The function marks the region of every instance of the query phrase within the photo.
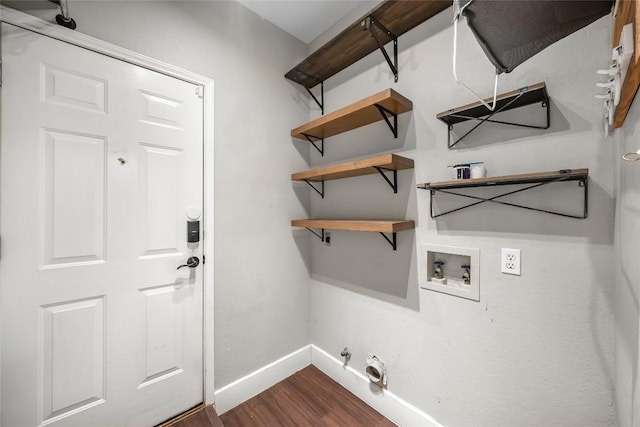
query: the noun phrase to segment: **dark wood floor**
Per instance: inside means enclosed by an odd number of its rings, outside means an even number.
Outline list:
[[[215,411],[212,406],[207,406],[175,421],[164,424],[158,427],[223,427],[222,422]]]
[[[326,426],[356,426],[379,427],[396,426],[392,423],[312,365],[310,365],[258,395],[220,416],[225,427],[236,427],[267,426],[271,427]]]

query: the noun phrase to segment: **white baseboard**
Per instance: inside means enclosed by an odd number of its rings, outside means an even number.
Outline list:
[[[311,363],[323,372],[391,421],[402,427],[444,427],[430,416],[387,390],[382,390],[374,386],[377,393],[371,392],[369,379],[363,374],[348,366],[344,366],[342,361],[335,358],[315,345],[311,345]]]
[[[216,412],[220,415],[251,398],[304,368],[311,363],[311,346],[307,345],[296,351],[259,369],[244,377],[230,383],[215,391],[215,406]]]
[[[344,367],[342,361],[335,358],[315,345],[308,345],[265,366],[215,391],[215,404],[216,412],[221,415],[309,365],[312,364],[391,421],[402,427],[444,427],[440,423],[416,407],[401,399],[391,392],[374,387],[375,393],[371,390],[369,379],[363,374],[348,366]]]

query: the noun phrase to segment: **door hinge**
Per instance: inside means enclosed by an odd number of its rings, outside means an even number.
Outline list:
[[[203,253],[202,260],[202,264],[205,264],[206,262],[206,257]]]
[[[0,60],[0,88],[2,85],[2,63]]]
[[[203,98],[204,94],[204,90],[203,86],[196,86],[196,90],[195,91],[196,95],[200,98]]]

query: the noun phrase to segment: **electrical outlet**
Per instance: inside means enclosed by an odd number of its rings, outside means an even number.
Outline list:
[[[331,232],[327,231],[325,231],[324,238],[324,242],[326,246],[331,246]]]
[[[501,265],[501,269],[502,273],[516,275],[520,276],[521,272],[521,251],[518,249],[502,248]]]

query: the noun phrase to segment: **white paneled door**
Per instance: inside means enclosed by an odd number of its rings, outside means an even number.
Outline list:
[[[0,262],[1,316],[1,425],[9,427],[36,426],[150,426],[203,402],[202,266],[176,269],[190,257],[202,258],[202,243],[187,243],[187,212],[196,217],[203,204],[203,101],[195,85],[2,23],[2,121],[0,153],[0,227],[2,250]]]

